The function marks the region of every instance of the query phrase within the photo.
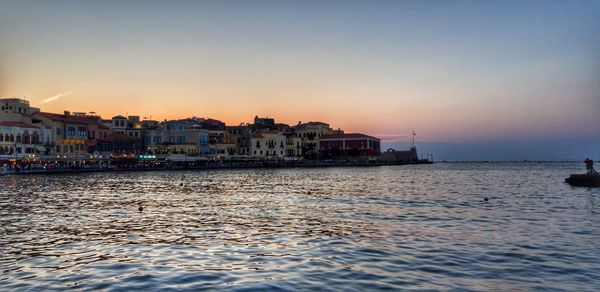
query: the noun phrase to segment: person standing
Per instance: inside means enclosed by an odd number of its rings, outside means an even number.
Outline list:
[[[590,174],[592,172],[593,166],[593,161],[588,158],[587,158],[583,161],[585,162],[587,174]]]

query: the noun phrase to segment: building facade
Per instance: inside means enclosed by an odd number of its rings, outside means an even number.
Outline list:
[[[351,159],[373,157],[381,156],[380,143],[380,139],[360,133],[353,133],[351,134],[330,134],[321,136],[318,140],[319,158],[326,159]]]
[[[8,161],[15,161],[29,158],[33,158],[39,155],[43,155],[45,150],[42,144],[41,130],[37,127],[27,123],[10,121],[2,121],[0,124],[0,161],[5,163]]]
[[[263,130],[254,133],[251,137],[251,155],[258,157],[282,157],[286,156],[286,146],[287,144],[285,135],[282,133],[277,131]]]
[[[175,127],[172,123],[170,128],[175,130],[169,130],[165,128],[161,129],[145,130],[144,133],[144,144],[146,148],[145,151],[148,153],[152,153],[158,149],[165,149],[168,151],[178,151],[183,148],[172,145],[194,145],[195,149],[194,154],[197,155],[207,156],[210,154],[209,145],[209,133],[207,130],[190,128],[186,129],[183,127]],[[188,146],[184,148],[189,150]],[[157,145],[163,145],[160,147]]]
[[[318,144],[317,146],[318,139],[325,135],[333,134],[334,130],[330,128],[329,124],[320,122],[313,122],[303,123],[299,122],[293,129],[295,134],[301,141],[302,154],[305,158],[314,159],[318,158]]]

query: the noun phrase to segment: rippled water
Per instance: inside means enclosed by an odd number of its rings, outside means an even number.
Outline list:
[[[380,289],[561,290],[600,290],[600,189],[575,188],[562,183],[567,174],[583,171],[580,164],[455,163],[430,165],[351,168],[227,170],[0,177],[0,286],[1,290],[94,289],[207,289],[366,290]],[[137,211],[139,201],[146,209],[141,213]]]

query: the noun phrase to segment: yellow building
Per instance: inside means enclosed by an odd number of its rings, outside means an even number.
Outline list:
[[[296,135],[300,140],[302,150],[301,151],[301,155],[313,158],[316,158],[318,154],[317,146],[317,142],[320,137],[331,134],[338,131],[331,130],[329,124],[320,122],[309,122],[307,123],[300,123],[293,127]]]
[[[286,138],[286,156],[291,157],[301,157],[302,155],[302,139],[296,135],[291,133],[287,133],[285,134]]]
[[[251,155],[259,157],[282,157],[286,156],[286,136],[282,132],[265,130],[263,131],[259,131],[255,133],[251,136],[250,142],[251,146]]]

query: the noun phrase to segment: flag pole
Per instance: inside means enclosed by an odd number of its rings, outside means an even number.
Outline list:
[[[412,136],[412,148],[415,148],[415,135],[416,135],[413,129],[412,131],[413,135]]]

